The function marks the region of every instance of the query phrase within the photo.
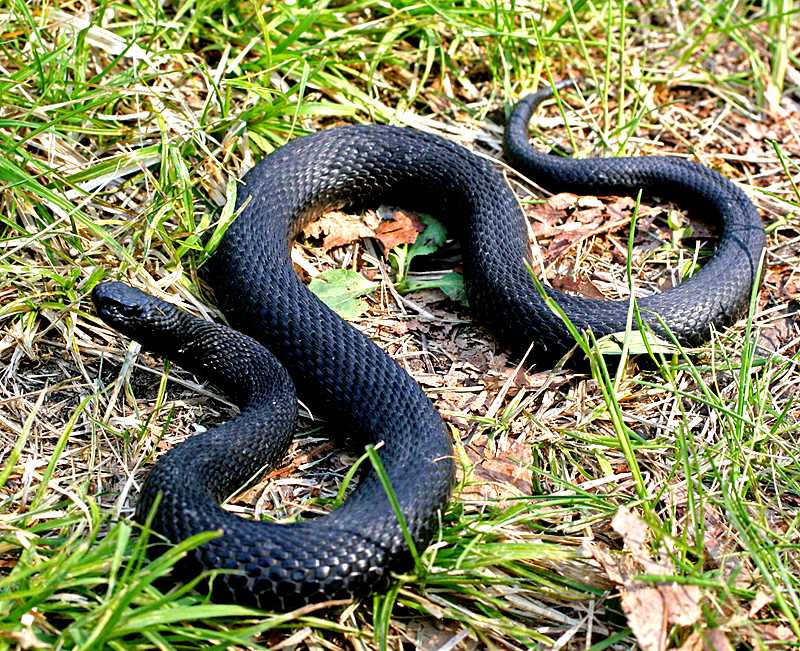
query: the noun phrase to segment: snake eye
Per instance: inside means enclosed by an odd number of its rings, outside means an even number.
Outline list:
[[[132,317],[140,315],[142,311],[140,305],[134,304],[120,303],[116,303],[113,307],[119,313],[124,316],[128,317]]]
[[[107,282],[96,286],[91,294],[99,315],[113,326],[120,322],[141,318],[145,312],[149,297],[141,291],[118,282]]]

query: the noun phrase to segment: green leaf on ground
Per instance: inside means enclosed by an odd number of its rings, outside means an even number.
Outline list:
[[[417,281],[413,280],[409,280],[406,288],[407,293],[419,290],[432,288],[439,289],[450,299],[463,305],[467,306],[468,304],[463,275],[455,272],[450,272],[438,279],[429,279]]]
[[[617,355],[622,353],[626,332],[620,332],[607,335],[597,340],[598,350],[602,355]],[[644,341],[642,333],[637,330],[633,330],[627,334],[628,340],[628,354],[641,355],[648,354],[648,347]],[[651,333],[647,335],[647,340],[650,349],[653,353],[669,355],[674,354],[677,350],[676,346],[660,338],[654,334]]]
[[[401,245],[394,248],[390,255],[391,264],[396,271],[395,286],[398,292],[402,294],[424,288],[438,287],[454,300],[465,302],[465,294],[463,290],[463,280],[459,274],[447,274],[441,279],[433,281],[414,281],[407,278],[412,260],[417,256],[428,255],[437,251],[445,242],[447,238],[447,231],[443,224],[435,218],[425,214],[420,214],[419,218],[426,228],[421,232],[414,243],[409,245]],[[453,276],[458,278],[449,278]]]
[[[414,243],[409,246],[406,262],[407,266],[414,257],[421,255],[427,255],[432,253],[439,249],[445,242],[447,238],[447,234],[446,229],[442,223],[429,215],[422,214],[418,217],[426,226],[425,230],[419,235]]]
[[[342,317],[349,320],[357,318],[366,311],[368,305],[360,298],[369,294],[377,287],[377,283],[368,280],[358,273],[348,269],[333,269],[322,273],[310,282],[309,289],[324,303]]]

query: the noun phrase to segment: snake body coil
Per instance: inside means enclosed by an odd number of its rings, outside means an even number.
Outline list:
[[[375,472],[368,473],[341,507],[318,519],[282,525],[244,520],[221,509],[217,502],[283,455],[292,437],[296,400],[285,367],[301,395],[338,424],[358,446],[381,443],[380,455],[412,537],[420,549],[428,542],[449,495],[454,468],[450,435],[422,389],[392,359],[318,300],[297,277],[290,259],[290,242],[302,225],[325,209],[386,203],[427,212],[446,219],[462,241],[467,290],[472,311],[506,344],[519,351],[533,344],[532,360],[553,359],[573,344],[564,326],[542,301],[524,263],[530,259],[524,216],[504,178],[490,164],[456,144],[419,131],[385,126],[346,126],[296,139],[264,159],[244,177],[238,200],[240,211],[208,265],[208,279],[234,330],[195,319],[169,305],[119,283],[103,283],[93,291],[99,314],[112,326],[218,385],[243,407],[240,415],[223,426],[195,436],[163,456],[147,479],[136,513],[141,522],[161,495],[151,528],[173,543],[205,530],[222,530],[222,535],[194,551],[180,568],[189,576],[207,568],[231,571],[213,578],[216,598],[283,609],[314,601],[360,595],[384,583],[391,571],[407,569],[411,558],[400,526]],[[526,141],[530,112],[550,91],[524,99],[512,114],[506,134],[506,155],[511,164],[548,189],[598,194],[646,192],[688,203],[722,226],[716,255],[694,277],[674,288],[638,301],[644,318],[658,331],[657,313],[681,341],[696,342],[737,317],[751,292],[765,237],[760,219],[747,197],[731,183],[707,168],[672,157],[568,160],[535,152]],[[579,329],[590,327],[597,336],[625,330],[628,304],[569,296],[547,289]]]

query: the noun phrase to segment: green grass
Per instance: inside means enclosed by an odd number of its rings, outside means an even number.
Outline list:
[[[272,3],[127,1],[57,5],[12,0],[0,7],[0,541],[0,648],[114,649],[287,648],[539,648],[605,649],[653,648],[635,622],[676,584],[688,588],[698,612],[666,624],[668,645],[696,650],[721,635],[740,647],[785,648],[800,641],[800,425],[796,271],[800,258],[796,79],[800,8],[788,0],[702,3],[373,1]],[[206,316],[216,317],[196,273],[232,219],[237,180],[256,160],[296,136],[341,123],[396,123],[434,130],[497,159],[504,115],[517,96],[553,80],[583,75],[600,90],[564,94],[533,131],[534,143],[586,155],[676,153],[710,164],[743,185],[761,209],[770,237],[762,290],[744,319],[700,350],[659,348],[641,355],[632,336],[624,342],[622,358],[602,358],[590,336],[574,333],[591,361],[583,371],[527,369],[521,386],[487,334],[465,323],[468,312],[425,291],[395,303],[369,242],[326,254],[306,243],[295,250],[307,269],[354,268],[380,283],[358,324],[421,379],[452,429],[462,470],[459,486],[433,543],[389,591],[358,602],[324,604],[286,614],[211,603],[202,591],[161,581],[180,554],[203,540],[188,541],[153,560],[145,555],[146,540],[128,520],[142,479],[155,456],[190,432],[193,422],[216,423],[231,414],[214,390],[123,341],[94,317],[88,294],[103,278],[123,278]],[[667,235],[656,249],[627,231],[589,238],[574,249],[574,268],[535,249],[533,269],[589,278],[604,289],[655,288],[697,253],[655,218]],[[326,456],[313,429],[293,452],[290,468],[231,501],[231,508],[285,520],[308,515],[333,504],[352,459]],[[510,172],[511,183],[535,223],[541,194]],[[639,518],[647,538],[638,541],[619,515],[622,506]],[[397,281],[430,288],[430,273],[413,269],[418,260]],[[622,594],[655,588],[633,614]],[[531,485],[523,492],[497,458],[509,460]],[[628,268],[603,253],[632,250]],[[448,275],[457,264],[446,256],[434,270]],[[496,465],[475,461],[479,446]]]

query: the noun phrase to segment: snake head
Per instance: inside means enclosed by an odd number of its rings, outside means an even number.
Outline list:
[[[175,323],[177,310],[169,304],[121,282],[111,281],[99,284],[92,290],[92,297],[97,313],[104,322],[119,332],[140,342],[144,339],[157,334]]]

